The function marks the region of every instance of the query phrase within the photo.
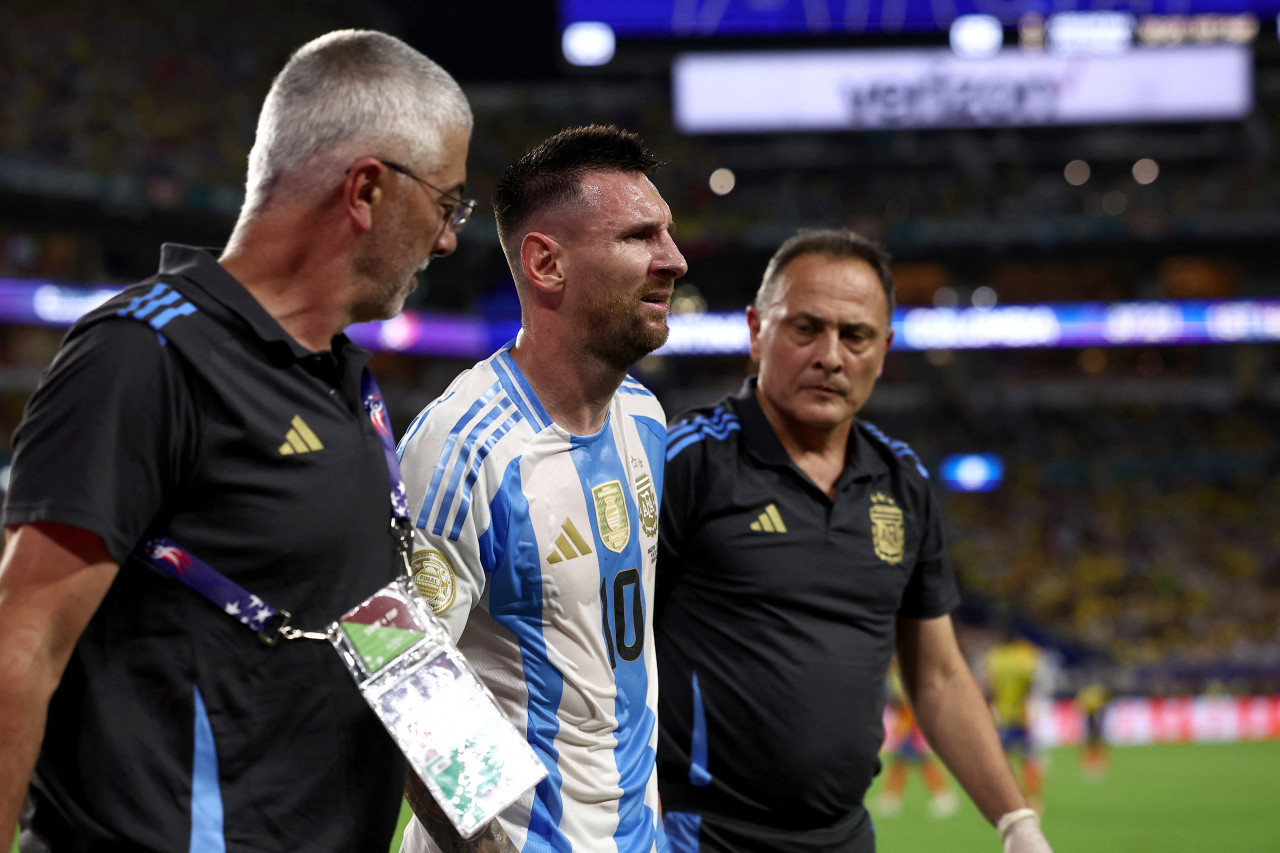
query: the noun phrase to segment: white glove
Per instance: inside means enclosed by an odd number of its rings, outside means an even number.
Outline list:
[[[1003,853],[1053,853],[1040,828],[1039,815],[1029,807],[1010,812],[1001,817],[997,825],[997,829],[1003,844]]]

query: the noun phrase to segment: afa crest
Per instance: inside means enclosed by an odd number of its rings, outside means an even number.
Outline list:
[[[656,535],[658,527],[658,508],[655,491],[652,480],[648,473],[642,472],[635,478],[636,498],[641,524],[645,535],[652,537]]]
[[[874,551],[877,557],[890,564],[899,564],[903,561],[905,535],[904,514],[892,497],[876,492],[871,495],[871,504],[869,512]]]
[[[629,541],[631,529],[624,492],[619,480],[615,479],[592,488],[598,532],[605,547],[616,553],[621,553]]]

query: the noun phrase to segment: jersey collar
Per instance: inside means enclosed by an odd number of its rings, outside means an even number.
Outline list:
[[[160,275],[182,276],[241,318],[262,341],[286,346],[295,359],[305,359],[317,355],[294,340],[247,290],[244,286],[218,263],[211,250],[167,242],[162,246],[159,270]],[[367,359],[368,354],[349,340],[343,332],[333,338],[332,350],[343,361],[354,357]]]
[[[756,394],[757,377],[749,377],[736,395],[730,398],[739,419],[743,445],[748,453],[762,463],[774,467],[795,468],[794,464],[759,404]],[[848,439],[845,470],[840,479],[841,483],[854,479],[870,478],[888,472],[889,468],[883,457],[872,445],[856,417]]]

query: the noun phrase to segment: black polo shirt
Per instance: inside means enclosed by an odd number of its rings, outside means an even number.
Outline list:
[[[847,464],[831,500],[790,459],[755,398],[755,382],[751,379],[737,395],[685,416],[670,427],[661,520],[655,628],[660,682],[659,770],[664,809],[729,817],[766,826],[804,831],[832,827],[857,809],[879,766],[885,672],[894,649],[896,617],[930,618],[945,615],[960,599],[946,553],[938,511],[922,467],[910,449],[858,420],[850,433]]]
[[[249,630],[187,587],[137,559],[132,550],[147,535],[163,533],[269,604],[293,612],[295,625],[318,630],[396,576],[399,565],[388,527],[391,514],[389,481],[381,443],[360,403],[359,380],[368,354],[338,335],[331,352],[311,353],[295,342],[246,290],[204,251],[167,244],[157,276],[121,294],[74,326],[34,395],[18,432],[4,523],[61,522],[100,534],[122,568],[78,644],[49,710],[47,732],[31,787],[32,827],[59,851],[206,851],[363,851],[385,852],[394,828],[402,790],[402,758],[327,642],[295,641],[268,648]]]

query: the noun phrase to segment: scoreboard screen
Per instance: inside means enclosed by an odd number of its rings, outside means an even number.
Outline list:
[[[1178,18],[1248,14],[1274,19],[1280,11],[1280,0],[644,0],[558,0],[561,30],[575,23],[602,23],[623,39],[665,39],[723,37],[790,37],[812,35],[924,33],[946,31],[957,18],[969,15],[990,15],[1009,27],[1016,26],[1029,13],[1045,18],[1062,13],[1099,12],[1122,12],[1138,18],[1149,16]]]
[[[686,134],[819,132],[925,128],[1014,127],[1162,122],[1238,121],[1249,115],[1254,103],[1254,45],[1263,31],[1274,34],[1280,0],[645,0],[559,0],[562,52],[569,65],[616,71],[670,71],[674,123]]]

